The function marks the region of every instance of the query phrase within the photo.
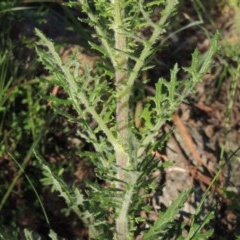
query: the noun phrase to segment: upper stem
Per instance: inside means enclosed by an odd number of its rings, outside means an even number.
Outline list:
[[[115,70],[116,99],[116,121],[118,134],[118,138],[122,146],[124,151],[120,150],[121,151],[116,151],[116,162],[119,168],[118,177],[122,181],[126,182],[126,175],[124,170],[128,167],[129,162],[129,158],[126,152],[126,148],[128,147],[129,133],[129,103],[130,91],[124,91],[124,94],[122,94],[127,85],[127,78],[128,58],[125,53],[127,45],[126,41],[126,37],[122,32],[124,13],[123,4],[123,0],[114,1],[114,27],[115,49],[116,49],[115,53],[116,65],[114,66]]]

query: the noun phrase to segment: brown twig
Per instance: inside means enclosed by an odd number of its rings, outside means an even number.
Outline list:
[[[191,154],[196,161],[197,163],[196,167],[199,168],[200,166],[204,166],[208,171],[211,175],[213,175],[209,169],[208,168],[208,167],[202,159],[197,152],[191,136],[190,135],[187,129],[183,123],[182,122],[180,118],[176,112],[173,116],[173,121],[175,125],[176,125],[179,130],[181,135],[187,146]]]

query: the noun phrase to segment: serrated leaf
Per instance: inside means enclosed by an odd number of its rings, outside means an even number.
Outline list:
[[[147,103],[144,107],[141,113],[140,119],[141,117],[144,121],[144,129],[148,130],[153,128],[152,117],[152,112],[150,107],[150,103]]]
[[[213,56],[216,52],[218,48],[218,43],[219,35],[220,35],[218,31],[214,36],[212,40],[211,41],[211,45],[205,57],[202,65],[199,72],[201,74],[199,75],[203,75],[206,74],[209,69],[212,62]]]
[[[173,69],[171,70],[170,77],[170,81],[166,86],[168,89],[168,93],[170,101],[170,102],[174,102],[175,101],[175,97],[177,92],[177,87],[179,84],[177,80],[177,74],[179,71],[179,69],[178,64],[175,64]]]
[[[103,47],[99,46],[96,44],[92,42],[89,42],[89,43],[92,48],[92,49],[96,50],[104,56],[107,56],[107,52],[106,51]]]
[[[159,235],[168,229],[170,224],[173,222],[176,215],[180,210],[183,206],[183,205],[186,201],[188,196],[189,196],[189,191],[185,191],[181,193],[176,200],[172,202],[172,203],[167,209],[164,213],[160,213],[159,216],[159,217],[154,224],[146,234],[145,232],[143,239],[146,240],[155,240],[158,235]]]
[[[188,235],[186,239],[189,240],[202,240],[207,239],[209,238],[204,238],[205,234],[206,233],[201,233],[201,231],[214,217],[214,212],[211,211],[206,215],[201,223],[194,223],[191,227]],[[207,233],[209,234],[212,233],[211,230]]]

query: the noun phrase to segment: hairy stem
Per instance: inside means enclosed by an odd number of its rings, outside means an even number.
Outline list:
[[[124,13],[122,7],[122,0],[114,1],[115,7],[114,5],[115,27],[114,31],[116,55],[115,56],[116,62],[116,66],[114,66],[115,70],[115,79],[117,99],[116,102],[116,119],[118,134],[118,139],[120,140],[121,144],[125,149],[128,145],[129,133],[129,91],[128,91],[121,95],[122,89],[126,88],[127,78],[127,69],[128,59],[124,52],[126,49],[126,37],[121,33],[122,24],[123,26],[122,20]],[[125,169],[128,164],[128,158],[125,151],[116,151],[116,158],[117,164],[120,168],[118,169]],[[124,176],[123,171],[119,171],[119,179],[124,181],[126,180]]]
[[[116,49],[115,56],[116,63],[114,67],[115,71],[115,79],[117,99],[116,100],[116,120],[118,135],[119,142],[123,146],[123,150],[115,150],[116,163],[118,167],[117,173],[117,177],[120,181],[116,183],[116,187],[120,189],[124,190],[124,185],[120,182],[128,182],[127,174],[126,170],[130,162],[126,149],[129,144],[129,101],[130,91],[124,91],[127,85],[127,76],[128,58],[124,52],[126,51],[126,36],[124,36],[122,29],[123,24],[124,12],[124,1],[120,0],[111,1],[114,5],[113,11],[114,21],[114,27],[115,49]],[[119,206],[119,209],[116,209],[118,216],[116,220],[116,232],[118,240],[126,240],[129,234],[128,226],[127,211],[121,211],[121,206]],[[124,92],[124,94],[120,93]]]

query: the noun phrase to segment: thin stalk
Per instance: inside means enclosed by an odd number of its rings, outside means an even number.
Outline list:
[[[8,189],[2,198],[0,204],[0,211],[1,211],[4,205],[11,194],[14,188],[17,184],[19,180],[24,172],[25,169],[29,163],[33,154],[34,149],[36,149],[44,135],[45,135],[49,125],[52,121],[54,117],[50,117],[44,125],[41,131],[39,131],[39,134],[32,144],[25,157],[22,164],[21,163],[21,167],[8,188]]]
[[[29,150],[27,154],[24,159],[20,169],[19,170],[17,174],[12,181],[6,192],[2,198],[0,204],[0,211],[1,211],[3,207],[7,201],[7,200],[11,194],[14,188],[17,184],[22,175],[24,170],[28,164],[31,159],[33,151],[36,148],[40,141],[42,137],[42,134],[40,134],[38,138],[34,141]]]

